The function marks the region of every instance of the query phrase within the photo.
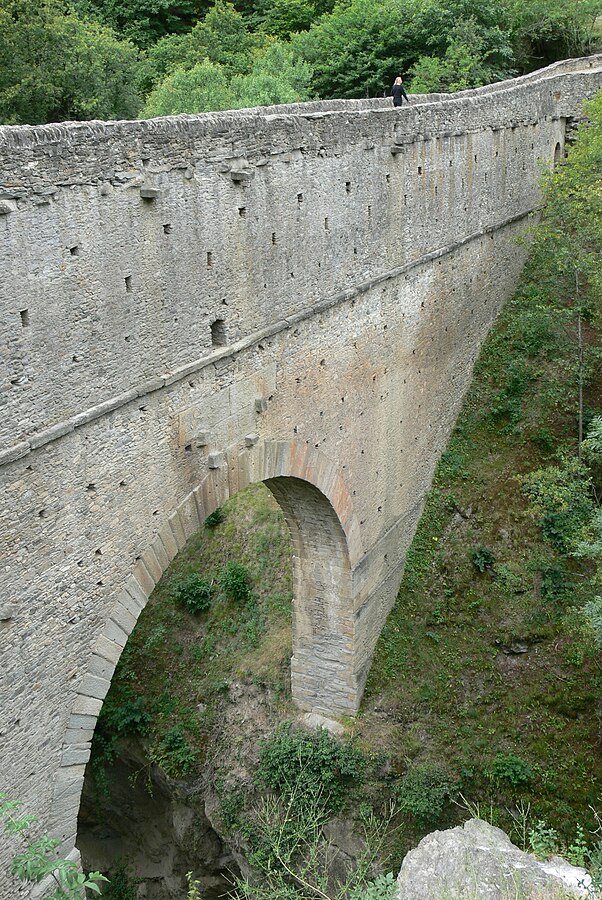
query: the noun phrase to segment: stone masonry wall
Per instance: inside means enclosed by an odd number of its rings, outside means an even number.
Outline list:
[[[565,62],[523,79],[442,99],[429,97],[396,111],[379,101],[351,101],[132,122],[0,128],[0,350],[3,365],[0,428],[0,759],[0,792],[18,797],[72,848],[81,786],[94,724],[122,647],[160,573],[209,511],[252,480],[266,480],[286,512],[296,542],[293,689],[299,705],[332,713],[356,710],[376,640],[398,589],[406,549],[414,533],[433,471],[458,412],[482,340],[520,273],[526,250],[515,241],[539,201],[538,174],[564,144],[565,124],[601,84],[602,59]],[[0,899],[20,896],[5,874],[10,847],[0,846]]]

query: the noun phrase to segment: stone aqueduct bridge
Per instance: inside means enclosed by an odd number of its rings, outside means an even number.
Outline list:
[[[300,707],[333,715],[357,710],[375,644],[400,583],[405,551],[414,533],[436,463],[453,425],[482,340],[519,275],[525,252],[515,241],[537,204],[539,170],[563,152],[566,124],[602,83],[602,57],[565,62],[524,78],[453,96],[425,96],[398,112],[385,101],[340,101],[146,121],[0,128],[0,285],[2,377],[0,541],[1,789],[23,799],[69,850],[75,841],[79,797],[95,723],[121,651],[160,575],[209,512],[251,482],[265,481],[285,512],[294,545],[293,697]],[[8,881],[1,852],[0,897],[18,896]]]

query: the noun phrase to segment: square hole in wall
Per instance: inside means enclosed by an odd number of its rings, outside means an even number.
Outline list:
[[[216,347],[220,346],[224,346],[227,344],[226,325],[225,320],[221,319],[217,319],[210,324],[211,332],[212,346]]]

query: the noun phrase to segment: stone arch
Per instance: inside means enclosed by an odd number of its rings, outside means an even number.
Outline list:
[[[280,504],[290,530],[294,550],[293,653],[291,668],[293,698],[300,708],[328,714],[353,714],[358,708],[363,682],[356,669],[356,644],[352,571],[363,556],[357,521],[353,512],[351,496],[335,465],[320,451],[295,442],[259,442],[242,452],[238,445],[229,452],[209,455],[209,471],[169,516],[124,583],[87,663],[87,670],[78,684],[65,731],[51,809],[50,833],[62,841],[65,853],[74,847],[81,792],[95,726],[119,658],[147,600],[170,563],[210,513],[238,491],[259,480],[265,483]]]

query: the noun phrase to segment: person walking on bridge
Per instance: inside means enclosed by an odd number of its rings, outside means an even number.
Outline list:
[[[409,103],[408,97],[403,86],[403,81],[401,76],[397,76],[390,93],[393,98],[393,103],[395,107],[401,107],[404,99]]]

